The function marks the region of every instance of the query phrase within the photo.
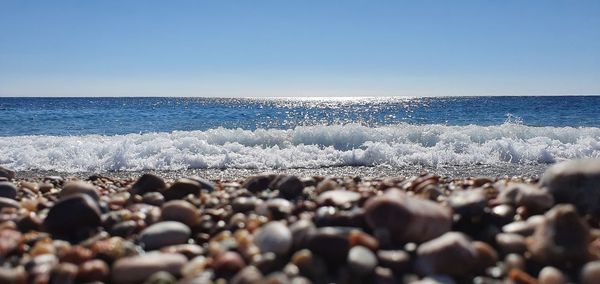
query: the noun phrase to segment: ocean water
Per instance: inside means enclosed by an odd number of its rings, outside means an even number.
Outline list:
[[[342,168],[384,168],[389,170],[413,168],[434,170],[444,168],[469,169],[493,166],[542,169],[553,163],[568,159],[600,157],[600,97],[582,96],[578,97],[450,97],[428,98],[276,98],[244,99],[210,98],[0,98],[0,165],[23,171],[92,172],[117,171],[171,171],[197,169],[213,170],[218,169],[262,170]]]

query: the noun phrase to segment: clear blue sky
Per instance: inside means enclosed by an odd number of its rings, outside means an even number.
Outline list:
[[[577,94],[600,94],[600,1],[547,0],[407,1],[326,1],[275,0],[271,1],[157,1],[147,0],[107,1],[57,1],[0,0],[0,96],[371,96]]]

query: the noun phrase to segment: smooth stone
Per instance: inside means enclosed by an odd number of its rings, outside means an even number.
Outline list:
[[[338,206],[343,206],[358,201],[361,197],[360,193],[342,189],[337,190],[332,190],[326,191],[320,194],[317,198],[317,203],[323,204],[327,202],[331,202]]]
[[[174,275],[179,275],[181,269],[187,261],[186,257],[180,254],[170,253],[164,253],[154,252],[143,255],[123,258],[117,260],[113,265],[111,275],[113,282],[118,284],[121,283],[141,283],[157,272],[164,271]]]
[[[288,176],[283,176],[276,179],[271,183],[270,187],[274,189],[279,191],[280,197],[290,200],[290,199],[294,199],[298,197],[303,194],[304,185],[300,179],[295,176],[290,175]]]
[[[289,228],[292,234],[293,240],[293,246],[294,250],[302,248],[306,245],[308,238],[313,231],[316,230],[314,223],[308,220],[303,219],[296,222],[289,226]]]
[[[409,272],[411,269],[411,259],[410,255],[406,251],[400,250],[378,250],[377,253],[378,262],[380,266],[385,267],[391,269],[394,273],[399,274],[403,274]]]
[[[242,186],[242,188],[246,188],[249,192],[256,193],[261,192],[267,189],[272,181],[271,177],[264,175],[260,175],[262,176],[254,176],[247,179]]]
[[[76,240],[84,236],[79,236],[78,231],[81,229],[94,229],[101,224],[100,210],[96,201],[85,194],[75,194],[58,201],[49,211],[43,223],[44,226],[48,232],[60,238],[64,237]]]
[[[18,209],[22,207],[21,206],[20,203],[13,199],[2,197],[0,197],[0,209],[5,208],[14,208]]]
[[[201,193],[203,189],[203,185],[199,182],[193,179],[187,178],[181,178],[174,183],[166,190],[165,190],[163,194],[166,200],[182,199],[189,195],[197,196]]]
[[[237,252],[227,251],[216,258],[213,264],[213,269],[217,277],[222,277],[228,279],[232,278],[236,274],[243,269],[247,265],[243,259]]]
[[[240,213],[245,213],[251,211],[255,209],[257,204],[257,199],[254,197],[249,197],[241,196],[243,197],[239,197],[235,198],[231,204],[232,208],[233,211],[237,213],[242,212]]]
[[[464,190],[456,191],[451,194],[448,199],[448,203],[451,208],[453,208],[454,212],[462,216],[468,217],[475,216],[479,216],[483,214],[485,209],[487,205],[487,199],[484,191],[480,189],[474,189],[472,190]]]
[[[18,189],[13,183],[9,182],[0,182],[0,197],[8,198],[11,199],[15,199],[17,195],[18,191]]]
[[[369,226],[374,229],[384,229],[388,231],[392,240],[398,243],[414,242],[421,243],[433,239],[442,235],[450,230],[452,223],[452,214],[450,209],[432,201],[409,196],[399,189],[392,188],[386,191],[383,195],[370,198],[364,205],[366,221]]]
[[[588,263],[584,265],[581,271],[581,283],[584,284],[595,284],[600,283],[600,261],[596,260]]]
[[[256,267],[252,266],[248,266],[237,273],[233,279],[231,279],[231,284],[249,284],[260,283],[263,279],[263,275]]]
[[[199,216],[196,207],[190,203],[186,201],[182,200],[173,200],[167,202],[162,206],[161,215],[161,219],[165,221],[177,221],[187,225],[187,226],[192,227],[196,223]]]
[[[350,249],[349,239],[341,230],[331,227],[324,227],[315,230],[308,235],[307,244],[307,248],[314,254],[320,257],[332,266],[337,266],[345,263]]]
[[[499,250],[503,255],[510,254],[510,253],[523,254],[527,249],[525,237],[517,234],[504,233],[496,234],[496,243]]]
[[[455,232],[449,232],[437,238],[421,244],[417,249],[417,257],[415,265],[416,271],[423,275],[443,274],[454,275],[463,275],[471,271],[477,264],[477,251],[467,236],[461,233]]]
[[[0,257],[4,257],[13,251],[19,246],[21,241],[22,235],[21,233],[15,230],[9,229],[3,229],[0,233]]]
[[[260,215],[266,216],[272,220],[278,220],[283,219],[290,215],[295,206],[289,201],[285,199],[281,198],[274,198],[266,201],[258,205],[256,209],[256,213]]]
[[[80,265],[77,277],[78,282],[82,283],[99,282],[105,282],[109,277],[110,269],[107,264],[103,261],[98,259],[94,259],[85,262]]]
[[[543,175],[540,181],[540,185],[546,188],[553,196],[557,204],[562,203],[569,203],[575,205],[579,212],[583,214],[590,214],[600,216],[600,159],[586,159],[582,160],[574,160],[558,163],[548,168]]]
[[[163,195],[159,192],[147,192],[149,193],[145,193],[142,197],[142,202],[152,205],[161,207],[165,202],[165,199]]]
[[[510,184],[500,190],[497,200],[500,203],[526,207],[529,211],[536,212],[542,212],[554,205],[554,197],[545,189],[532,185],[521,183],[516,184]]]
[[[566,277],[561,271],[554,267],[548,266],[546,266],[539,272],[538,279],[539,284],[565,284],[567,283],[567,279]]]
[[[372,274],[378,262],[376,257],[371,250],[365,247],[361,246],[355,246],[350,249],[348,255],[347,262],[349,267],[353,273],[360,275],[367,275]]]
[[[569,262],[582,263],[586,261],[589,256],[588,245],[590,241],[589,229],[587,224],[578,214],[574,206],[567,204],[561,204],[554,207],[544,215],[545,220],[538,225],[528,244],[528,249],[534,259],[542,263],[562,266]]]
[[[83,181],[73,181],[65,184],[62,189],[59,193],[59,198],[61,199],[78,194],[85,194],[97,201],[100,199],[99,195],[94,185]]]
[[[154,192],[163,192],[166,188],[166,184],[162,178],[153,174],[148,173],[141,176],[132,186],[129,193],[142,195],[147,193]]]
[[[60,263],[52,268],[50,275],[50,283],[75,283],[76,275],[77,277],[78,268],[75,264],[67,263]]]
[[[272,252],[278,255],[284,255],[288,253],[292,246],[293,242],[292,234],[287,226],[280,222],[270,222],[265,225],[258,230],[254,238],[254,242],[262,253]]]
[[[141,232],[139,236],[139,240],[145,250],[153,250],[168,246],[187,243],[191,233],[191,231],[189,227],[182,223],[174,221],[164,221],[162,222],[156,223],[148,227]]]
[[[15,171],[9,169],[4,167],[0,166],[0,177],[3,177],[9,179],[7,180],[11,180],[14,179],[16,175]]]

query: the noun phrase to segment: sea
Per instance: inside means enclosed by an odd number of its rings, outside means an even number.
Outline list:
[[[540,176],[548,166],[564,160],[586,158],[600,158],[600,96],[518,96],[512,97],[394,97],[218,98],[131,97],[111,98],[0,98],[0,166],[11,168],[23,175],[108,173],[116,175],[133,175],[142,172],[159,172],[169,175],[195,174],[215,178],[229,178],[268,172],[308,175],[353,175],[379,177],[412,175],[427,172],[453,177],[474,176]]]

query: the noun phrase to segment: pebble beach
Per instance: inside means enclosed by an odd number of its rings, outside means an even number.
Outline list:
[[[267,174],[225,179],[207,179],[197,176],[164,178],[152,173],[126,177],[91,175],[84,177],[56,176],[22,176],[6,168],[0,168],[0,283],[598,283],[600,279],[600,160],[574,160],[553,165],[539,177],[516,176],[495,178],[489,177],[449,178],[430,173],[403,177],[376,178],[363,176],[299,176],[288,174]]]

